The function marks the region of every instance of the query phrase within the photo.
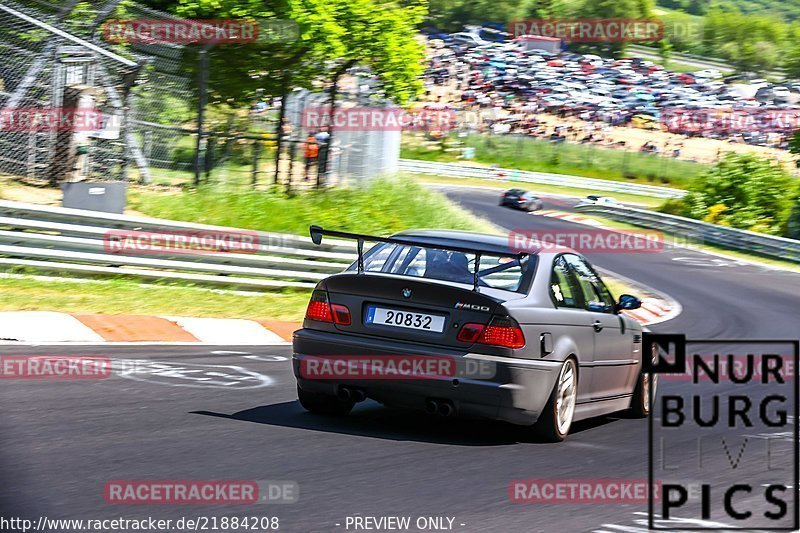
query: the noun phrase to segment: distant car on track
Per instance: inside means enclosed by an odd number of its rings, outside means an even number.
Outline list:
[[[320,281],[313,292],[302,328],[294,333],[293,364],[300,404],[310,412],[328,415],[347,415],[357,402],[370,398],[388,406],[422,410],[437,416],[461,415],[503,420],[528,427],[549,441],[563,441],[574,421],[623,410],[644,418],[650,413],[648,390],[656,385],[642,370],[642,325],[619,312],[640,307],[639,299],[625,294],[616,301],[588,260],[570,249],[515,249],[506,237],[458,231],[408,231],[386,238],[325,230],[311,226],[312,241],[319,245],[323,236],[357,240],[362,251],[364,241],[378,242],[345,271]],[[308,369],[322,361],[353,357],[384,361],[394,358],[445,358],[461,369],[477,363],[492,370],[479,376],[457,374],[381,379],[356,373],[310,374]]]
[[[583,206],[592,205],[614,207],[623,207],[623,204],[612,197],[596,195],[589,195],[578,203],[576,207]]]
[[[543,209],[543,204],[542,200],[530,192],[521,189],[513,188],[501,194],[499,205],[502,206],[508,206],[530,212]]]

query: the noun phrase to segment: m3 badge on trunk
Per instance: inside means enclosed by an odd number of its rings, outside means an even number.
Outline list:
[[[485,312],[489,312],[490,308],[487,306],[465,303],[461,302],[457,302],[454,307],[456,309],[461,309],[477,311]]]

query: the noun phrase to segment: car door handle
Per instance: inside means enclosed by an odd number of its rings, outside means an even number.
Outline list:
[[[602,331],[604,327],[601,321],[597,320],[595,321],[594,321],[592,325],[595,331],[598,332]]]

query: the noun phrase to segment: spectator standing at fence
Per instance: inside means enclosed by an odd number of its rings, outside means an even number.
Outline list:
[[[318,157],[318,175],[325,175],[327,171],[328,156],[329,148],[330,132],[326,129],[321,129],[314,137],[319,148]]]
[[[304,144],[305,166],[305,173],[304,180],[310,180],[310,169],[313,163],[318,166],[319,146],[313,134],[309,134]]]

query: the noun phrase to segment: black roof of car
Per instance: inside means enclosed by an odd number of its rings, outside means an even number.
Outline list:
[[[394,234],[392,238],[400,240],[405,238],[416,243],[422,243],[433,247],[437,245],[464,246],[476,245],[483,249],[511,255],[515,255],[521,251],[511,248],[508,236],[486,234],[468,231],[448,230],[408,230]],[[533,249],[528,253],[534,253]]]

